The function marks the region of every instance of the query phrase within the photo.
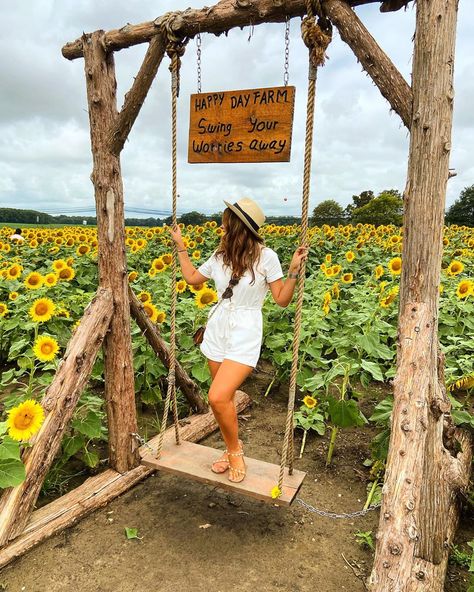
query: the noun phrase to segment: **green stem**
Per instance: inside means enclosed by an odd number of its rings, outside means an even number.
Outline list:
[[[306,440],[307,434],[307,430],[304,430],[301,447],[300,450],[299,458],[301,459],[304,451]]]
[[[326,461],[326,467],[330,465],[332,460],[333,450],[334,452],[335,443],[338,431],[338,427],[337,426],[333,426],[332,428],[330,441],[327,458]]]
[[[369,508],[370,505],[377,486],[378,486],[378,479],[375,479],[368,494],[366,502],[363,509],[365,510]]]
[[[276,374],[267,388],[265,392],[264,397],[267,397],[276,379]]]

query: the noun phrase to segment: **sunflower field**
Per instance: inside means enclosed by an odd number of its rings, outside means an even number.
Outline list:
[[[368,388],[373,381],[387,383],[395,374],[398,298],[403,231],[396,226],[355,225],[311,227],[310,231],[298,381],[302,406],[296,415],[298,426],[322,434],[328,422],[335,440],[337,429],[365,422],[350,394],[354,382]],[[14,244],[8,239],[14,228],[0,228],[0,380],[2,391],[0,431],[0,489],[18,484],[25,478],[20,449],[39,428],[44,417],[40,400],[53,377],[65,347],[98,285],[96,228],[86,227],[29,228],[24,231],[25,241]],[[474,228],[453,225],[445,228],[443,265],[440,292],[439,335],[445,358],[447,388],[474,387],[473,353],[474,349]],[[170,270],[173,246],[166,228],[127,227],[126,234],[129,282],[152,321],[157,324],[165,340],[169,336]],[[99,465],[99,456],[91,444],[107,440],[106,418],[101,390],[103,379],[103,359],[99,353],[88,388],[83,392],[54,468],[58,473],[73,456],[91,469]],[[205,391],[211,381],[204,358],[193,343],[192,334],[206,319],[210,305],[218,300],[213,285],[190,286],[179,278],[177,320],[178,360]],[[275,380],[286,381],[290,373],[294,304],[282,310],[268,296],[264,305],[264,339],[261,356],[274,364]],[[132,331],[137,406],[155,406],[162,401],[167,371],[133,322]],[[218,244],[222,229],[214,222],[182,228],[185,244],[196,267],[209,257]],[[298,227],[267,225],[262,229],[266,244],[277,252],[285,270],[298,243]],[[326,408],[318,407],[317,401],[331,386],[338,385],[339,396],[326,399]],[[180,400],[180,413],[187,412],[184,396]],[[463,421],[470,422],[472,417],[467,413]]]

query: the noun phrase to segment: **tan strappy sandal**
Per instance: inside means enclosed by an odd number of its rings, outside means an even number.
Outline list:
[[[246,474],[246,468],[244,462],[244,469],[239,469],[232,467],[229,462],[229,473],[228,480],[234,483],[239,483],[245,478]],[[241,443],[241,450],[236,453],[227,453],[228,457],[244,457],[244,453],[243,448]]]
[[[225,473],[229,468],[229,463],[228,459],[222,458],[217,460],[212,463],[211,468],[212,472],[219,474]],[[226,453],[228,456],[228,452],[226,449],[223,454],[223,457]],[[225,465],[224,467],[218,468],[218,465]]]

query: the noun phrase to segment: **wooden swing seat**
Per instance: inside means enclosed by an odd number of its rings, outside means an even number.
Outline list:
[[[282,495],[277,499],[271,498],[271,490],[277,485],[280,467],[274,464],[246,457],[247,475],[241,483],[234,483],[228,480],[228,472],[221,474],[214,474],[210,468],[213,462],[221,455],[222,451],[201,445],[185,441],[178,445],[169,439],[164,442],[161,456],[158,460],[153,453],[147,453],[142,457],[141,464],[148,467],[212,485],[233,492],[282,506],[289,506],[295,498],[307,473],[295,469],[292,475],[288,475],[288,471],[285,467]]]

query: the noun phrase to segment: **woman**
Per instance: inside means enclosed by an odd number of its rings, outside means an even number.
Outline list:
[[[211,466],[212,472],[221,473],[229,470],[228,480],[239,483],[245,476],[242,442],[238,439],[238,423],[234,400],[235,393],[256,365],[260,354],[262,339],[262,307],[266,292],[270,288],[274,301],[282,307],[287,307],[293,296],[300,266],[307,256],[307,247],[299,247],[293,255],[286,280],[282,279],[283,273],[277,254],[265,245],[258,231],[265,220],[263,212],[253,200],[245,198],[233,204],[227,202],[222,219],[224,233],[219,246],[212,256],[196,270],[189,258],[178,226],[169,231],[176,244],[183,277],[189,285],[201,284],[210,279],[214,280],[220,301],[211,312],[200,348],[207,359],[212,379],[209,395],[209,402],[220,428],[226,447],[224,454]]]

